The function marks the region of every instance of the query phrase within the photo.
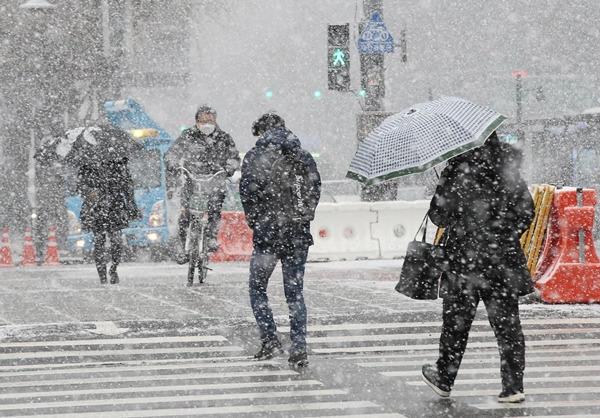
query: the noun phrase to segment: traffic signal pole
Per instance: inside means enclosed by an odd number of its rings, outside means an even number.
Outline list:
[[[384,110],[383,99],[385,95],[384,60],[384,54],[360,54],[360,60],[361,88],[365,91],[364,104],[364,110],[369,111],[380,111]],[[374,13],[378,13],[383,18],[383,0],[363,0],[363,11],[366,18],[360,25],[360,31],[361,33],[368,21]]]

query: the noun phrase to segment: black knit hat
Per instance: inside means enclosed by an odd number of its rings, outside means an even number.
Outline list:
[[[252,124],[252,134],[255,136],[259,136],[264,133],[271,129],[278,127],[285,127],[285,121],[278,115],[274,113],[265,113]]]

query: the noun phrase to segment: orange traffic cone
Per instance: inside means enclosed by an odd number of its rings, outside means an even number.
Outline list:
[[[31,231],[29,227],[26,228],[22,258],[20,266],[36,266],[36,260],[34,247],[32,237]]]
[[[44,266],[56,266],[60,265],[60,262],[58,252],[58,248],[54,226],[50,230],[48,237],[47,249],[45,261]]]
[[[8,228],[3,228],[2,240],[0,250],[0,268],[9,267],[14,267],[14,266],[8,233]]]

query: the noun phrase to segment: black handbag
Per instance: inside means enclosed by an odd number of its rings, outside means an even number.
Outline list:
[[[428,215],[426,215],[422,223],[413,240],[409,244],[400,275],[400,279],[394,290],[413,299],[422,300],[433,300],[438,299],[440,280],[443,269],[444,257],[444,247],[440,245],[434,245],[425,241],[428,219]],[[418,242],[417,237],[421,229],[423,232],[422,240]]]

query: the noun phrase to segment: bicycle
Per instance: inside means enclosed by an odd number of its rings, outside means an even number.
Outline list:
[[[196,268],[198,272],[199,283],[203,283],[210,269],[208,266],[210,255],[207,246],[205,234],[208,223],[208,203],[215,189],[224,187],[225,183],[225,171],[220,171],[212,175],[205,175],[195,176],[188,170],[183,167],[178,168],[190,181],[192,185],[192,189],[188,201],[188,210],[190,215],[190,219],[184,248],[188,256],[189,263],[187,281],[187,286],[192,286],[194,279]]]

